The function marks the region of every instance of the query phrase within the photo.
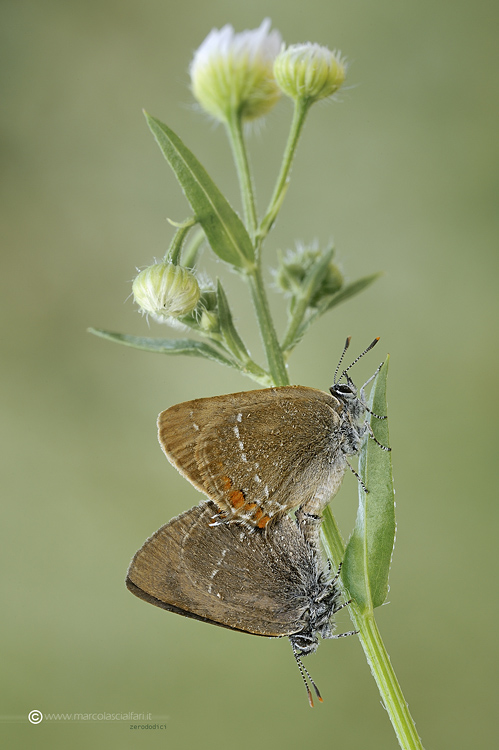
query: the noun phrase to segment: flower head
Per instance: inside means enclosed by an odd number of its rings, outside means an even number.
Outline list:
[[[310,282],[310,275],[321,261],[324,256],[316,241],[308,245],[297,244],[296,251],[290,251],[283,257],[279,257],[279,265],[274,274],[276,286],[291,297],[299,297]],[[310,307],[318,307],[321,300],[339,291],[343,285],[343,276],[337,265],[331,259],[323,269],[321,277],[317,280],[314,292],[310,298],[308,303]]]
[[[135,279],[132,288],[134,299],[139,306],[142,312],[150,315],[159,322],[168,322],[191,313],[197,305],[201,294],[199,285],[194,275],[189,269],[173,264],[167,261],[155,264],[141,271]]]
[[[246,120],[254,119],[267,113],[279,99],[281,93],[274,79],[273,72],[273,62],[281,46],[281,34],[276,30],[270,31],[271,19],[265,19],[259,28],[235,34],[233,26],[227,25],[220,29],[213,29],[195,53],[190,66],[192,93],[206,111],[220,121],[227,121],[231,115],[238,114]]]
[[[307,101],[309,104],[332,95],[338,90],[344,81],[346,73],[346,63],[340,52],[330,50],[317,44],[308,43],[294,45],[282,50],[275,60],[274,65],[274,75],[279,86],[286,95],[292,98]]]

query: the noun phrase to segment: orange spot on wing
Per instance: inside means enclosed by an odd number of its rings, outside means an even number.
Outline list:
[[[241,490],[237,490],[230,493],[229,498],[231,504],[233,508],[237,509],[243,506],[245,502],[244,494]]]
[[[268,515],[264,515],[263,517],[258,520],[257,527],[260,528],[265,528],[271,519]]]

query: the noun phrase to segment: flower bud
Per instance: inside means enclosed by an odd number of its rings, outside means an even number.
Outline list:
[[[228,25],[219,30],[213,29],[195,53],[190,66],[191,87],[194,96],[204,109],[218,120],[226,121],[235,113],[247,120],[254,119],[267,113],[279,99],[281,93],[274,79],[273,72],[273,62],[281,46],[281,36],[277,30],[270,31],[270,19],[265,19],[259,28],[235,34],[232,26]]]
[[[217,294],[211,281],[206,278],[201,278],[201,285],[202,288],[200,301],[198,307],[198,320],[200,329],[205,332],[219,332],[219,318],[217,300]]]
[[[340,52],[330,50],[317,44],[308,43],[294,45],[282,50],[276,58],[274,64],[274,75],[278,85],[286,95],[294,99],[306,101],[310,104],[321,99],[331,96],[338,90],[344,81],[346,73],[346,64]]]
[[[322,254],[321,250],[315,245],[309,247],[299,246],[295,252],[289,252],[285,257],[280,259],[279,266],[275,272],[275,282],[278,287],[293,298],[301,294],[304,281],[314,265],[320,261]],[[333,294],[340,290],[343,285],[343,275],[336,264],[330,261],[325,269],[314,293],[309,302],[309,307],[317,307],[320,301],[325,297]]]
[[[202,331],[207,332],[218,332],[219,328],[219,318],[217,312],[204,310],[201,313],[199,320],[199,326]]]
[[[134,299],[143,312],[150,315],[159,322],[167,322],[167,318],[177,318],[191,313],[198,303],[200,296],[200,290],[198,282],[190,270],[167,261],[164,261],[153,265],[141,271],[135,279],[132,288]]]

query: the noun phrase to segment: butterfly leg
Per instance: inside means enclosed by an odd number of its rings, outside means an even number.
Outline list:
[[[374,435],[371,425],[367,422],[366,423],[366,427],[369,433],[369,435],[378,446],[383,450],[389,452],[391,452],[391,448],[387,446],[384,446],[383,444],[378,441]],[[380,418],[386,418],[384,417],[377,417]],[[372,414],[374,415],[372,416],[378,416],[376,415]]]
[[[364,491],[364,492],[368,493],[368,490],[366,486],[359,475],[347,460],[345,459],[348,466],[351,471],[357,479]]]

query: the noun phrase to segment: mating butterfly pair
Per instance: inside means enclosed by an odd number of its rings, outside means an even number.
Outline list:
[[[157,606],[188,617],[253,634],[272,637],[288,636],[304,681],[307,674],[320,700],[319,692],[299,658],[318,649],[318,635],[324,638],[341,637],[333,635],[332,617],[343,605],[339,603],[338,574],[333,577],[321,554],[318,535],[321,511],[338,489],[348,464],[347,456],[356,454],[368,427],[364,419],[366,408],[363,385],[359,395],[347,371],[378,342],[378,338],[336,379],[350,339],[346,341],[329,393],[301,386],[286,386],[194,400],[171,407],[158,417],[159,440],[168,459],[208,500],[171,520],[148,539],[132,560],[126,582],[130,592]],[[298,507],[294,519],[287,514]]]

